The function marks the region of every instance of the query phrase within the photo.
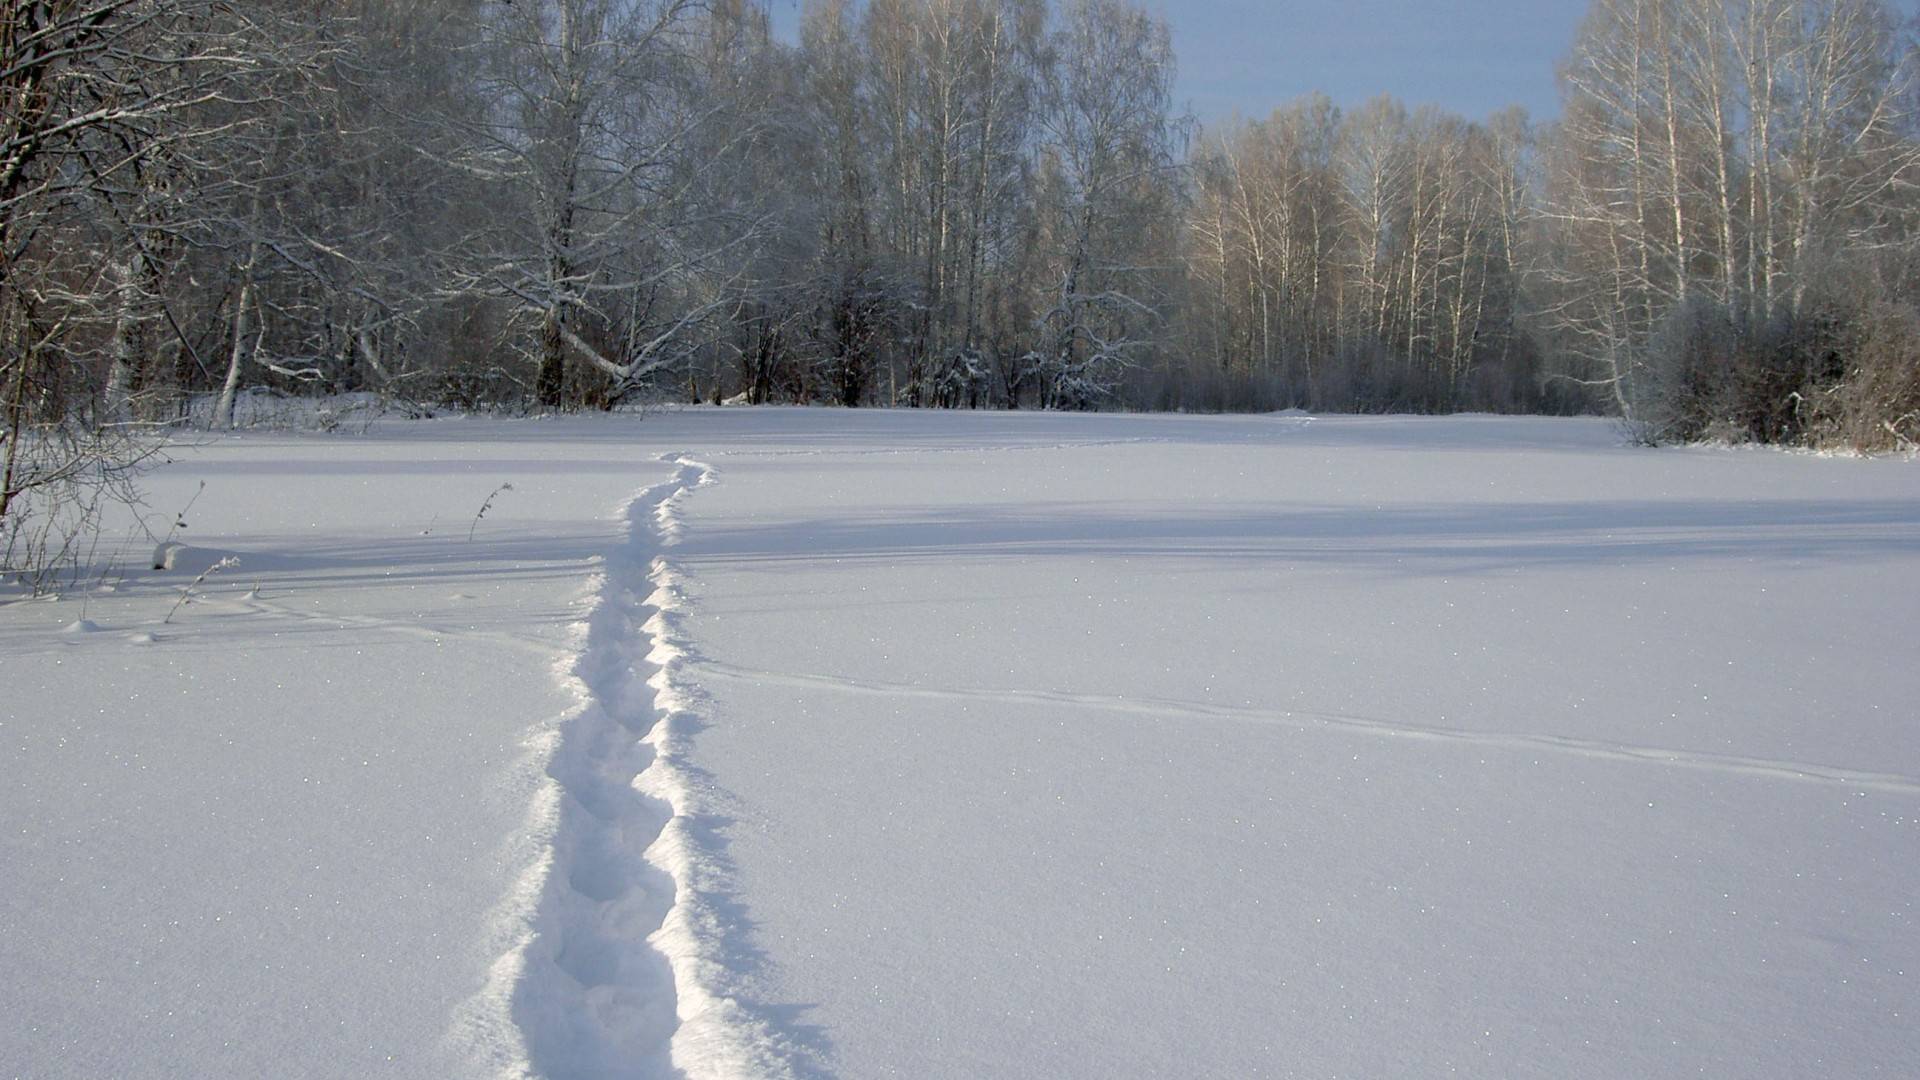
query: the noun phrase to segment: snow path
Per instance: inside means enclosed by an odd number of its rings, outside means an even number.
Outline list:
[[[837,690],[868,695],[946,701],[1066,706],[1155,717],[1173,716],[1259,724],[1334,728],[1390,738],[1448,741],[1520,751],[1538,750],[1598,760],[1645,763],[1676,768],[1824,784],[1902,794],[1920,794],[1920,779],[1902,774],[1867,772],[1808,762],[1775,760],[1539,734],[1478,731],[1388,720],[1301,707],[1265,709],[1221,705],[1175,699],[1026,690],[942,687],[752,669],[701,659],[697,670],[711,677],[754,684]]]
[[[646,579],[653,589],[643,603],[651,613],[642,626],[650,647],[644,661],[653,670],[646,684],[655,691],[651,707],[657,719],[645,738],[654,762],[636,777],[633,785],[675,811],[644,854],[649,863],[674,881],[676,899],[648,940],[669,962],[678,996],[678,1022],[671,1044],[672,1065],[692,1080],[757,1077],[772,1080],[793,1076],[798,1052],[775,1024],[721,990],[736,967],[729,949],[742,930],[728,898],[733,873],[706,820],[715,816],[717,798],[708,792],[712,782],[689,761],[688,737],[702,726],[705,696],[684,677],[691,649],[679,625],[686,604],[681,576],[670,555],[682,538],[681,504],[695,489],[718,483],[717,469],[684,455],[668,455],[681,468],[672,490],[653,508],[659,552],[651,559]]]
[[[462,1021],[470,1039],[494,1058],[480,1063],[496,1074],[550,1078],[775,1077],[788,1073],[779,1040],[749,1011],[713,989],[713,977],[725,964],[711,954],[725,936],[722,918],[704,893],[720,876],[691,819],[702,795],[683,763],[683,732],[698,724],[698,697],[676,676],[685,655],[673,621],[680,604],[677,575],[666,553],[681,539],[680,506],[693,490],[717,481],[713,468],[682,454],[660,458],[677,469],[672,478],[639,492],[623,509],[627,540],[606,555],[581,650],[561,674],[581,703],[557,728],[547,772],[553,783],[537,801],[532,816],[552,833],[548,856],[515,891],[501,917],[525,926]]]

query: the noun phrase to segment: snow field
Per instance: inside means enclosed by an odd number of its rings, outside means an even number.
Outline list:
[[[1911,463],[1623,449],[1605,424],[1493,420],[1113,420],[1087,422],[1085,444],[1009,437],[868,451],[821,436],[802,450],[722,452],[727,481],[689,504],[681,563],[710,721],[696,755],[728,788],[736,890],[762,957],[736,974],[739,998],[794,1015],[812,1066],[838,1076],[1398,1075],[1681,1076],[1901,1075],[1913,1062],[1914,851],[1920,674],[1909,661],[1920,528]]]
[[[460,423],[411,427],[365,439],[241,436],[178,449],[148,485],[160,531],[206,480],[184,535],[189,557],[168,574],[143,571],[152,542],[126,541],[111,570],[55,602],[24,601],[0,608],[0,898],[0,1073],[27,1076],[475,1076],[475,1060],[524,1065],[527,1036],[505,997],[491,1013],[473,1003],[526,940],[564,803],[547,770],[563,728],[582,703],[570,679],[603,560],[623,539],[612,509],[674,470],[630,451],[610,427]],[[208,561],[238,556],[164,626],[180,587]],[[466,539],[481,500],[508,481],[513,487]],[[84,610],[96,633],[58,634]]]
[[[1911,462],[1623,448],[1605,423],[1541,420],[1113,417],[694,409],[645,419],[391,424],[365,437],[242,436],[182,449],[151,485],[162,519],[208,481],[173,571],[140,571],[151,541],[56,601],[0,604],[0,1035],[0,1072],[24,1075],[1105,1077],[1128,1075],[1895,1076],[1912,1074],[1920,756],[1910,644],[1920,626],[1920,477]],[[240,559],[165,624],[182,582],[227,556]]]

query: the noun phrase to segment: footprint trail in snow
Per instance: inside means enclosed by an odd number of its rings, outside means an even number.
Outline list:
[[[766,1024],[715,985],[726,964],[716,955],[728,931],[710,894],[724,879],[699,839],[700,793],[683,767],[684,741],[702,700],[679,673],[686,651],[675,629],[683,594],[669,553],[683,534],[679,508],[692,491],[717,481],[714,469],[685,455],[666,455],[674,477],[640,492],[624,509],[625,542],[607,556],[581,649],[560,674],[580,700],[552,735],[547,788],[532,814],[548,838],[546,855],[521,884],[507,918],[520,926],[465,1025],[496,1075],[560,1078],[780,1077],[794,1074],[787,1049]]]

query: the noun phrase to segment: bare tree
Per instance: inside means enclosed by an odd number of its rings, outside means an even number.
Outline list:
[[[691,160],[688,150],[725,111],[725,104],[701,97],[692,0],[532,0],[488,9],[479,30],[488,64],[478,86],[486,107],[458,163],[511,194],[510,212],[480,228],[469,240],[470,269],[449,285],[453,290],[499,296],[539,324],[535,342],[526,349],[538,373],[533,396],[547,408],[565,404],[569,357],[583,362],[606,383],[602,400],[618,400],[685,357],[691,330],[733,301],[711,277],[722,254],[753,237],[749,226],[717,244],[693,239],[717,208],[701,206],[697,197],[712,162]],[[729,133],[735,144],[752,135],[750,128]]]
[[[118,491],[152,446],[131,425],[131,399],[144,379],[169,245],[184,205],[177,188],[198,155],[228,134],[212,116],[246,96],[246,74],[273,65],[275,53],[251,20],[212,0],[13,0],[0,23],[0,211],[0,535],[8,570],[47,565],[103,494]],[[179,337],[178,320],[167,318],[170,332]]]
[[[1076,0],[1066,5],[1054,37],[1055,56],[1040,133],[1042,225],[1051,272],[1053,301],[1040,318],[1044,405],[1085,409],[1103,399],[1149,343],[1160,321],[1158,281],[1172,268],[1157,263],[1170,249],[1153,245],[1155,223],[1172,220],[1175,130],[1170,105],[1174,64],[1167,26],[1121,0]]]

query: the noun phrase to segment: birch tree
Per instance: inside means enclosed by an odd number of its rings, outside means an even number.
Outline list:
[[[1170,105],[1174,63],[1167,26],[1121,0],[1071,0],[1054,35],[1055,62],[1041,127],[1042,211],[1051,272],[1052,303],[1039,318],[1045,405],[1085,409],[1105,397],[1149,344],[1161,320],[1159,280],[1169,269],[1154,263],[1166,249],[1152,246],[1153,222],[1170,220],[1174,131]]]
[[[487,110],[471,131],[459,165],[510,194],[511,210],[469,239],[472,268],[450,287],[501,297],[538,328],[525,350],[535,372],[532,396],[544,408],[566,405],[572,359],[604,383],[601,400],[618,400],[686,357],[690,332],[733,300],[714,288],[711,276],[727,249],[751,240],[751,228],[716,243],[694,239],[705,212],[694,197],[711,162],[690,162],[687,152],[726,105],[701,98],[693,50],[692,0],[525,0],[489,8],[482,16],[480,40],[489,62],[478,86]]]

